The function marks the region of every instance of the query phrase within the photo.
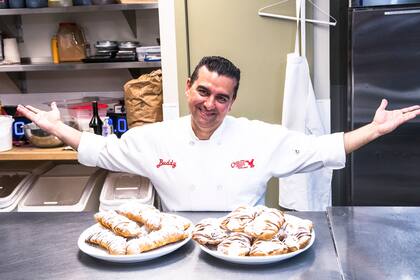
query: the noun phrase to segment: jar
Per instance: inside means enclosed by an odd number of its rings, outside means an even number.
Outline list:
[[[25,8],[25,0],[9,0],[9,8],[13,8],[11,9],[18,8]]]
[[[73,6],[73,0],[48,0],[48,7],[66,7]]]
[[[92,1],[90,0],[73,0],[73,4],[76,6],[87,5],[92,5]]]
[[[60,23],[59,28],[57,34],[57,39],[59,58],[59,62],[73,62],[80,61],[86,57],[86,41],[84,35],[82,31],[78,25],[74,23]]]
[[[4,9],[8,8],[8,0],[0,0],[0,9]]]
[[[48,5],[48,0],[26,0],[26,7],[29,8],[40,8],[47,7]]]

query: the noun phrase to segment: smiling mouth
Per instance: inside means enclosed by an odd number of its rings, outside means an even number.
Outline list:
[[[202,108],[199,108],[199,110],[201,117],[206,118],[206,119],[209,118],[213,117],[217,114],[213,111],[209,111]]]

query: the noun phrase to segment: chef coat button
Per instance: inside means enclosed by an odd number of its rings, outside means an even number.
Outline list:
[[[219,146],[223,144],[221,142],[217,142],[217,146],[218,144]]]
[[[219,190],[219,191],[223,189],[223,186],[221,185],[217,185],[217,190]]]
[[[195,185],[190,185],[190,190],[193,191],[197,188],[196,187]]]
[[[188,143],[192,146],[196,145],[195,144],[195,142],[193,141],[191,141]]]
[[[295,149],[295,153],[298,154],[300,153],[300,150],[299,149]]]

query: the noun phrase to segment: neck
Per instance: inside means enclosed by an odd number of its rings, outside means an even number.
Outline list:
[[[191,123],[192,129],[196,137],[200,140],[209,140],[212,135],[217,128],[202,128],[198,126],[192,121]]]

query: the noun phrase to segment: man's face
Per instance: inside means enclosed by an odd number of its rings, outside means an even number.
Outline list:
[[[200,139],[209,139],[212,134],[220,125],[227,114],[229,112],[234,101],[234,88],[236,84],[236,80],[225,76],[220,76],[215,72],[211,72],[204,66],[199,69],[197,80],[192,85],[190,79],[187,81],[186,92],[190,112],[192,119],[192,128],[196,135]]]

